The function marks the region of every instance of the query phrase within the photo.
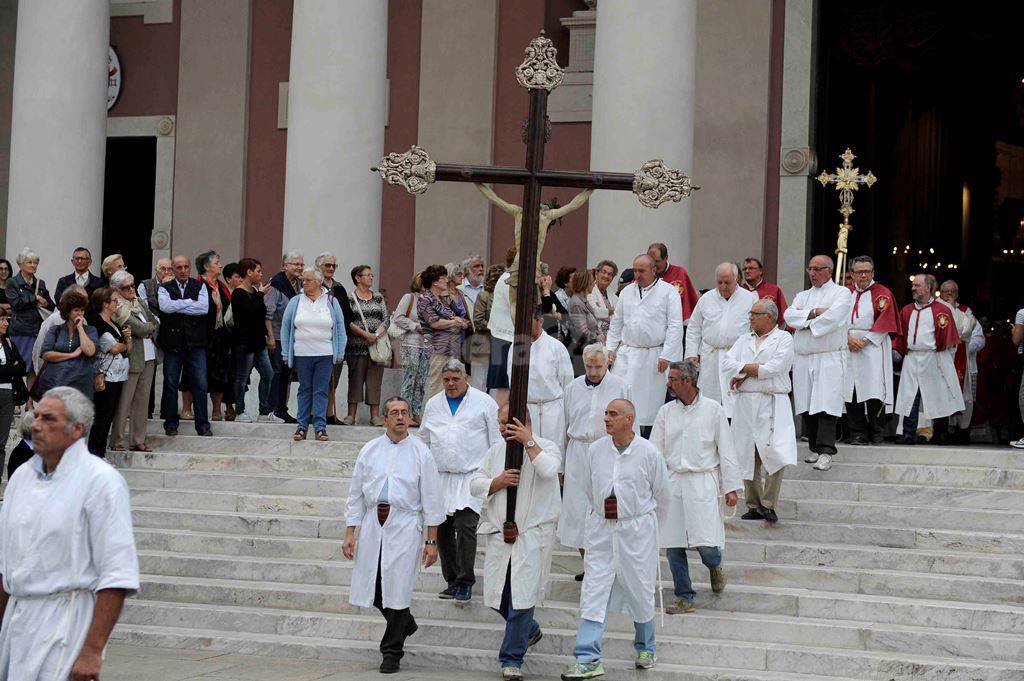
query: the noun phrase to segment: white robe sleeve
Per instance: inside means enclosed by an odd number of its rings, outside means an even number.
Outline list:
[[[499,408],[496,402],[491,398],[487,403],[485,410],[485,415],[487,427],[487,442],[492,446],[496,443],[503,440],[499,430],[498,415]],[[485,457],[484,466],[486,466],[487,462]]]
[[[972,331],[968,345],[968,353],[977,353],[985,347],[986,341],[980,322],[976,322]]]
[[[606,346],[609,351],[616,352],[622,338],[624,312],[621,302],[617,314],[612,314],[606,341]]]
[[[139,567],[134,541],[129,490],[121,474],[111,468],[94,477],[93,490],[85,504],[92,558],[99,575],[95,591],[107,589],[125,589],[130,597],[139,590]]]
[[[665,440],[666,434],[666,418],[667,410],[664,404],[657,412],[651,431],[649,440],[656,449],[664,455],[667,451],[667,444]]]
[[[758,366],[758,379],[765,379],[774,378],[781,375],[788,375],[792,367],[794,359],[793,341],[792,336],[783,331],[784,336],[782,337],[776,352],[772,356],[769,361]]]
[[[743,375],[741,371],[742,367],[746,364],[742,359],[742,354],[746,347],[747,342],[742,335],[720,360],[721,364],[720,366],[722,374],[730,378],[738,378]]]
[[[676,295],[673,287],[672,295],[668,297],[666,327],[665,338],[660,358],[670,362],[680,361],[683,347],[683,330],[682,305],[680,297]]]
[[[685,346],[684,359],[695,358],[699,358],[702,338],[703,314],[704,303],[705,297],[701,296],[693,310],[687,326],[687,331],[685,339]]]
[[[817,337],[828,335],[840,327],[848,324],[851,313],[852,302],[847,294],[833,296],[825,313],[809,321],[807,325],[811,331],[812,336]]]
[[[444,498],[442,491],[439,474],[433,458],[427,451],[420,458],[420,499],[425,526],[437,526],[443,523],[446,517]]]
[[[483,499],[487,499],[489,495],[489,491],[492,480],[491,472],[492,466],[492,458],[495,454],[495,446],[492,445],[488,452],[480,469],[474,472],[470,481],[470,493],[475,497]]]
[[[550,479],[555,477],[560,471],[560,465],[562,460],[562,456],[557,446],[553,444],[549,447],[544,447],[539,455],[530,461],[538,476],[543,479]],[[524,456],[528,456],[524,450]]]
[[[742,490],[744,476],[738,461],[731,430],[724,409],[720,409],[718,413],[716,428],[716,444],[720,461],[721,483],[721,494]]]
[[[365,456],[369,445],[365,445],[360,452],[355,464],[350,484],[350,489],[346,507],[346,525],[350,527],[360,527],[365,513],[365,506],[362,491],[365,472]]]
[[[649,458],[648,469],[649,478],[653,495],[659,508],[667,508],[669,501],[669,493],[667,466],[666,460],[662,451],[658,449],[653,456]]]
[[[567,349],[560,343],[558,343],[558,381],[562,388],[564,397],[564,391],[575,378],[570,356]],[[565,423],[569,423],[567,419]]]

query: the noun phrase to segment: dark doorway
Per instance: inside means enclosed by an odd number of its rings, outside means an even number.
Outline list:
[[[108,138],[106,152],[102,252],[104,256],[114,253],[122,253],[129,271],[134,275],[137,282],[152,275],[152,258],[151,235],[153,228],[156,162],[156,137],[130,137],[126,138]]]

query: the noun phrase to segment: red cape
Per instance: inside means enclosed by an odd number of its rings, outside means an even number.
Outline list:
[[[685,268],[681,266],[673,264],[669,264],[665,271],[658,276],[665,282],[671,284],[676,288],[680,295],[682,304],[683,321],[688,320],[692,313],[692,311],[699,299],[699,295],[691,280]]]
[[[928,306],[931,310],[933,317],[936,351],[941,351],[959,344],[960,338],[950,308],[943,303],[933,300]],[[910,317],[915,308],[915,304],[911,303],[903,307],[901,311],[901,320],[902,330],[895,340],[896,350],[905,356],[908,345],[915,330],[909,326]],[[922,311],[927,308],[921,308]]]
[[[864,293],[870,292],[874,316],[874,320],[870,331],[890,334],[894,336],[900,334],[902,326],[900,318],[896,312],[893,295],[889,289],[878,282],[874,282]],[[857,292],[853,286],[848,287],[854,294],[854,299],[851,317],[851,323],[858,312],[858,306],[862,292]]]
[[[755,293],[759,299],[771,299],[777,306],[779,313],[779,322],[780,326],[784,326],[784,314],[787,308],[787,303],[782,290],[778,285],[763,280],[755,287],[749,287],[745,281],[741,286],[747,290]]]

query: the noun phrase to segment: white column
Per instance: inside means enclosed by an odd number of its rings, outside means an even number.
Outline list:
[[[288,106],[288,129],[283,243],[285,250],[301,250],[310,266],[318,253],[329,249],[338,255],[341,279],[348,285],[348,268],[357,264],[369,264],[379,273],[382,180],[369,170],[382,158],[386,103],[387,3],[376,0],[294,0]]]
[[[109,34],[109,4],[107,0],[49,0],[42,2],[20,2],[18,7],[12,115],[9,197],[6,250],[10,261],[23,247],[30,247],[40,255],[40,275],[53,291],[58,276],[71,271],[70,254],[77,244],[90,248],[98,262],[101,248],[106,130],[106,94]]]
[[[600,0],[597,6],[591,149],[591,170],[599,171],[633,172],[648,160],[659,158],[672,168],[682,170],[693,177],[695,184],[701,184],[699,173],[693,167],[694,98],[697,0]],[[690,200],[700,200],[699,192],[678,204],[669,203],[655,210],[643,208],[630,192],[596,191],[589,204],[588,261],[591,265],[602,258],[614,258],[621,268],[630,267],[632,259],[652,242],[665,242],[672,262],[688,265],[690,238]]]

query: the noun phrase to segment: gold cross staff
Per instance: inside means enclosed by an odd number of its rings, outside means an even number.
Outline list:
[[[855,211],[852,207],[855,192],[861,184],[865,185],[869,188],[875,183],[877,179],[870,170],[864,175],[859,175],[859,168],[852,167],[852,162],[856,157],[848,147],[840,157],[843,162],[842,166],[836,168],[835,174],[830,174],[824,170],[817,178],[822,185],[834,184],[838,192],[841,205],[839,211],[843,216],[844,220],[840,225],[836,253],[837,257],[834,275],[836,283],[842,284],[846,263],[848,235],[852,227],[849,222],[849,216]]]

